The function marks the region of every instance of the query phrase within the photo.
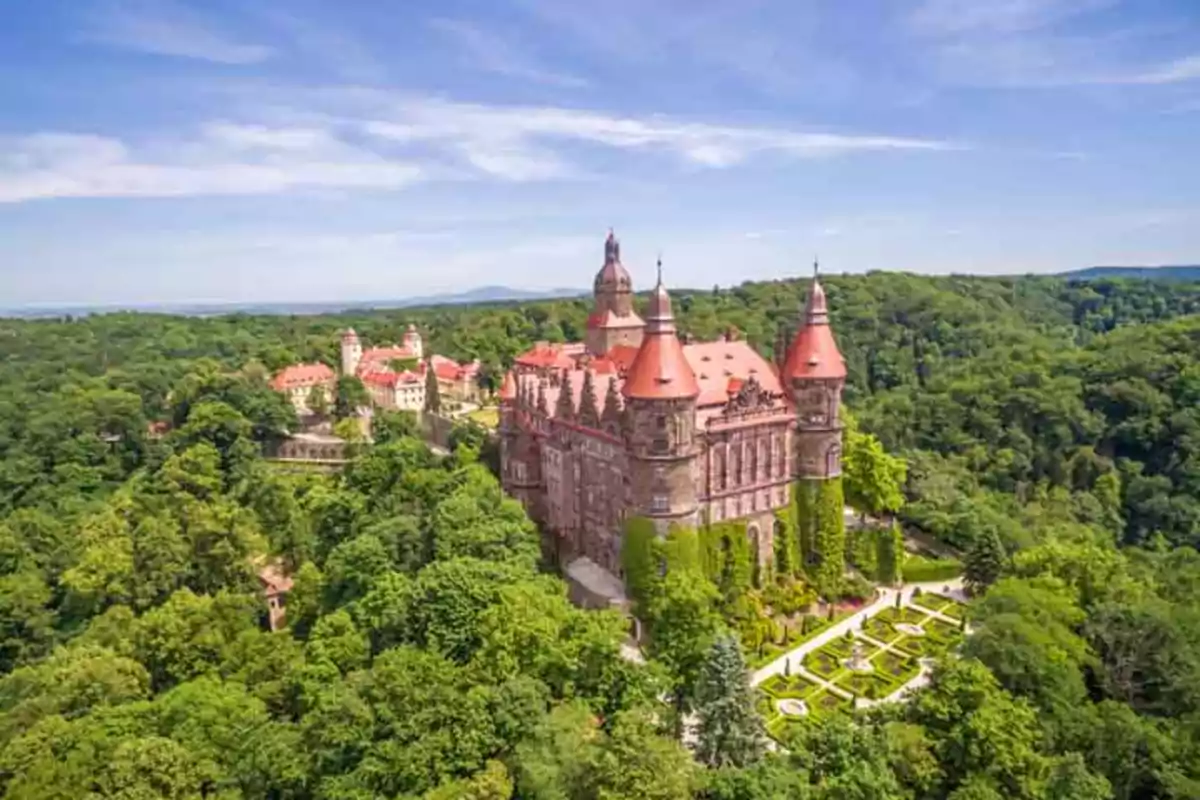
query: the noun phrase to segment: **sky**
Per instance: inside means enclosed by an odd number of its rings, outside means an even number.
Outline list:
[[[470,0],[0,0],[0,305],[371,300],[503,285],[525,288],[586,287],[602,261],[604,236],[614,227],[636,283],[648,288],[661,254],[667,284],[697,287],[806,274],[817,255],[827,273],[886,270],[987,273],[1051,272],[1099,264],[1200,263],[1200,2],[1186,0]]]

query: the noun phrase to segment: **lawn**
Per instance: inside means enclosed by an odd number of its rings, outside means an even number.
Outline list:
[[[965,617],[966,608],[964,604],[952,599],[947,599],[947,601],[937,610],[944,615],[960,620]]]
[[[482,407],[471,412],[466,416],[471,420],[491,429],[498,427],[499,420],[498,413],[498,409],[494,407]]]
[[[938,611],[944,605],[946,598],[930,593],[921,593],[923,594],[913,596],[910,601],[914,605],[929,611]]]
[[[804,667],[809,671],[821,677],[829,679],[843,668],[842,657],[833,654],[822,648],[805,656]]]
[[[962,638],[962,634],[958,627],[940,620],[930,620],[923,627],[928,637],[949,644],[957,643]]]

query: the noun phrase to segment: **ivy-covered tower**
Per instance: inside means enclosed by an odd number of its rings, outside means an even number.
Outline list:
[[[845,562],[844,502],[841,481],[842,424],[840,414],[841,397],[846,377],[846,368],[830,326],[826,297],[814,266],[814,275],[799,328],[791,342],[780,374],[785,387],[791,393],[796,413],[793,448],[797,531],[804,568],[818,586],[828,588],[843,575]]]
[[[695,474],[699,448],[696,433],[696,410],[700,389],[696,376],[685,356],[683,347],[677,336],[670,297],[663,284],[660,264],[657,284],[651,294],[647,310],[644,337],[627,373],[622,392],[625,402],[625,436],[629,458],[630,506],[628,515],[650,519],[659,534],[665,534],[672,524],[694,527],[699,519]]]

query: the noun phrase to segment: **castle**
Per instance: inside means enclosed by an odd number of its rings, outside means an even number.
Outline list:
[[[634,517],[649,519],[661,536],[673,525],[695,527],[732,520],[745,523],[745,533],[761,565],[772,560],[777,511],[788,507],[795,482],[821,482],[840,476],[842,427],[839,414],[846,369],[830,326],[825,294],[815,274],[794,338],[782,331],[772,363],[731,333],[719,341],[694,343],[680,337],[661,270],[642,319],[635,310],[631,277],[621,262],[619,243],[611,231],[605,243],[605,261],[594,280],[594,303],[584,343],[556,345],[540,343],[516,359],[502,386],[500,415],[501,477],[504,487],[555,540],[564,561],[585,560],[613,586],[622,578],[621,551],[625,522]]]
[[[426,404],[427,370],[434,370],[441,397],[460,402],[479,402],[480,394],[477,379],[480,366],[478,362],[462,364],[436,354],[425,357],[423,341],[415,326],[409,324],[400,345],[364,348],[358,334],[351,328],[341,334],[341,376],[359,378],[372,399],[374,407],[388,410],[421,411]],[[327,407],[333,403],[339,375],[325,363],[291,365],[273,377],[272,387],[287,396],[302,416],[311,413],[310,403],[314,390],[320,393]]]

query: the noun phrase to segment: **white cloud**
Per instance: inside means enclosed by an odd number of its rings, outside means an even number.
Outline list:
[[[808,132],[759,127],[743,127],[674,120],[660,116],[637,118],[600,112],[549,107],[491,106],[419,99],[395,105],[391,119],[368,122],[365,129],[373,135],[401,143],[426,142],[448,144],[467,153],[475,166],[499,177],[513,177],[507,169],[489,170],[489,155],[499,152],[518,157],[522,164],[537,158],[555,159],[552,143],[583,143],[624,150],[661,151],[675,155],[686,162],[707,167],[730,167],[760,153],[774,153],[803,158],[820,158],[858,152],[885,151],[939,151],[959,148],[955,144],[933,139]],[[563,175],[566,166],[553,160],[540,177]]]
[[[160,197],[267,194],[307,188],[387,189],[403,186],[422,178],[422,170],[415,164],[387,159],[343,143],[326,132],[307,130],[276,130],[219,123],[209,126],[194,140],[151,143],[134,148],[118,139],[65,133],[42,133],[0,142],[0,204],[59,197]]]
[[[103,5],[90,15],[81,34],[84,39],[112,46],[150,54],[203,60],[234,65],[258,63],[272,56],[273,49],[263,45],[243,42],[216,27],[194,10],[168,0],[113,0]]]
[[[571,88],[578,88],[588,85],[588,81],[576,76],[547,69],[541,66],[508,41],[495,33],[465,21],[446,18],[438,18],[430,21],[429,25],[438,32],[454,41],[465,53],[473,65],[485,71],[508,77],[549,85]]]
[[[1121,77],[1114,78],[1112,82],[1116,83],[1139,84],[1167,84],[1200,79],[1200,55],[1194,55],[1189,57],[1179,59],[1160,66],[1150,68],[1144,71]]]
[[[939,140],[881,136],[801,132],[761,127],[742,127],[673,120],[665,117],[620,117],[601,112],[545,107],[485,106],[424,99],[393,102],[385,111],[326,117],[311,112],[295,116],[304,124],[280,125],[210,122],[193,137],[140,140],[51,132],[0,141],[0,203],[59,197],[167,197],[197,195],[269,194],[313,188],[392,189],[420,181],[473,178],[520,182],[590,178],[582,146],[667,155],[699,168],[729,168],[762,154],[815,159],[862,152],[949,150],[956,146]]]

